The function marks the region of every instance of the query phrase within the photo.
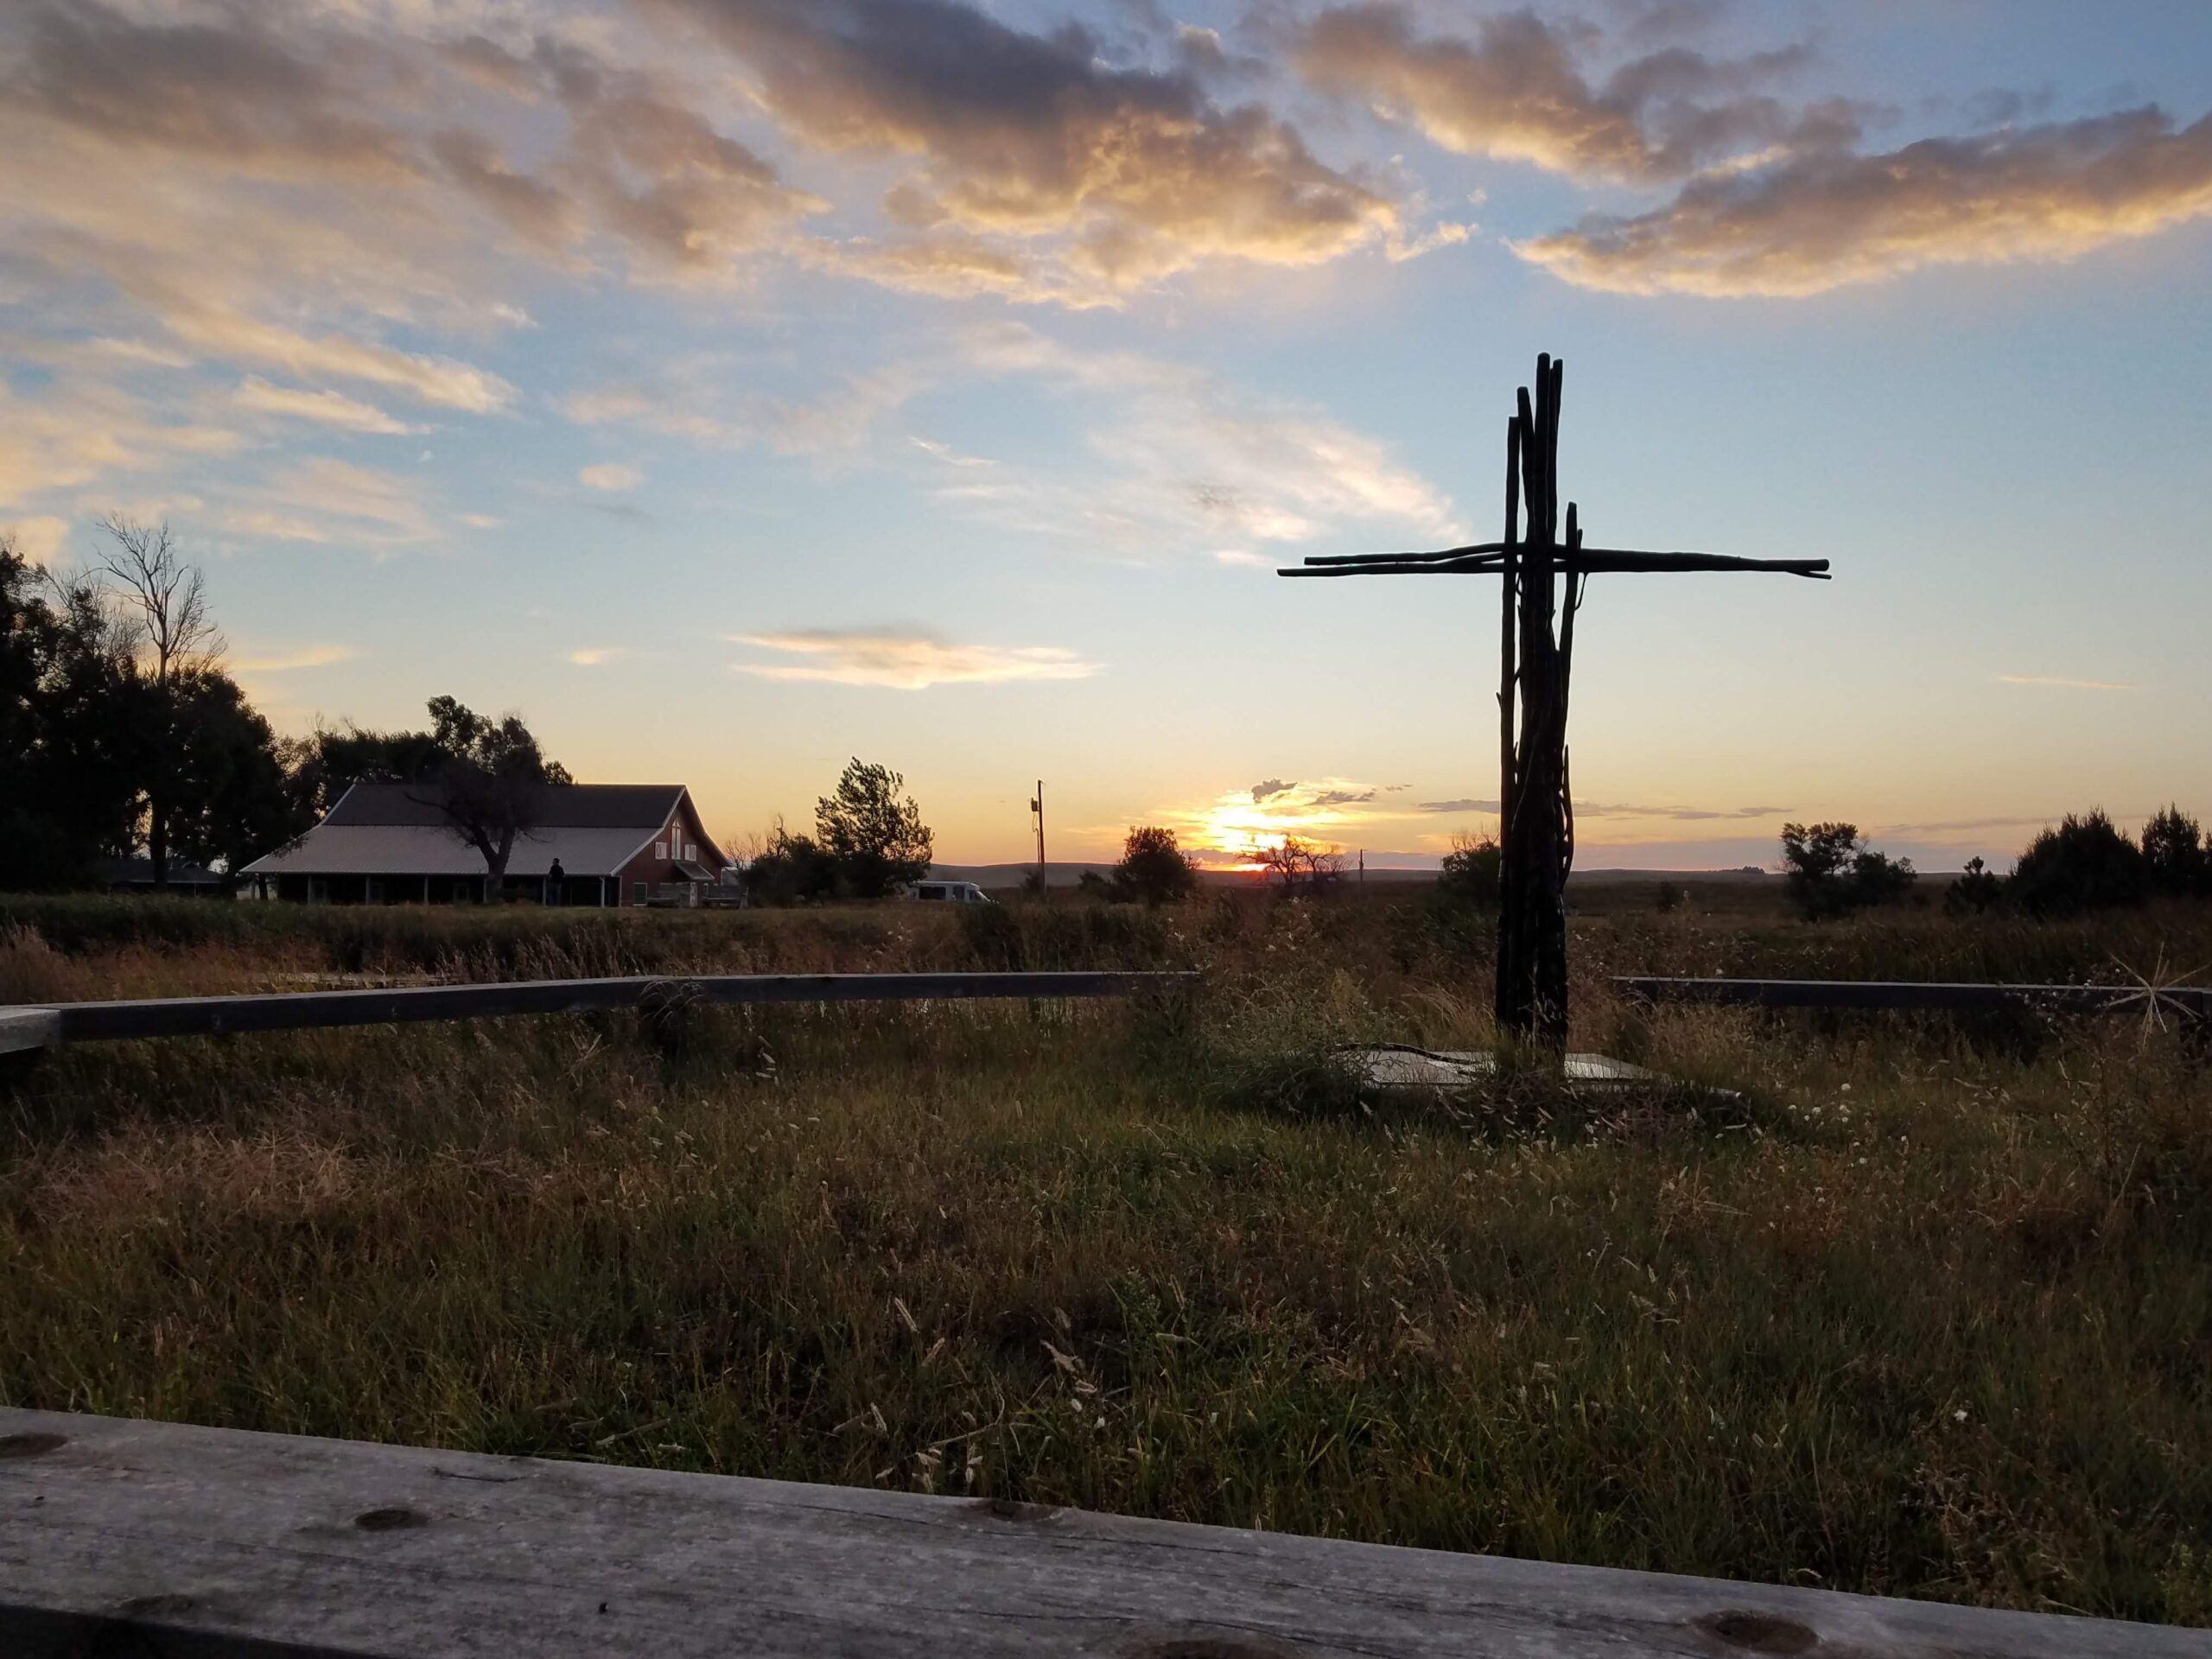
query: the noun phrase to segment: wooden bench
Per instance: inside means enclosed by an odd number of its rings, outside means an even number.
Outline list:
[[[196,1659],[1728,1659],[1767,1654],[1859,1659],[2212,1659],[2208,1632],[1232,1530],[976,1500],[469,1454],[31,1411],[0,1411],[0,1652],[10,1659],[191,1655]]]

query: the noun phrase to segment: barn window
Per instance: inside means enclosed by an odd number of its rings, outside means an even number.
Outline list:
[[[654,856],[657,861],[665,860],[668,856],[668,842],[664,840],[655,842],[654,848]]]

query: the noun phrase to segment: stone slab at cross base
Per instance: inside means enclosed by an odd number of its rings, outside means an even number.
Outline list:
[[[406,1659],[1726,1659],[1798,1653],[1827,1659],[2212,1659],[2207,1632],[1319,1540],[966,1499],[478,1455],[39,1412],[0,1410],[0,1655],[15,1659],[106,1655]]]
[[[1338,1057],[1351,1065],[1364,1092],[1399,1096],[1452,1095],[1484,1083],[1497,1075],[1498,1057],[1490,1051],[1438,1051],[1404,1046],[1382,1046],[1340,1051]],[[1599,1054],[1572,1053],[1564,1058],[1563,1071],[1567,1082],[1604,1087],[1667,1081],[1657,1073]]]

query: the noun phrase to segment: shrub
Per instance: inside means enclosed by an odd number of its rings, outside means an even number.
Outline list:
[[[1126,837],[1123,855],[1109,885],[1112,898],[1156,906],[1186,899],[1197,886],[1198,870],[1192,859],[1179,849],[1174,830],[1157,826],[1131,827]]]
[[[1493,911],[1500,905],[1502,848],[1495,836],[1454,834],[1451,850],[1443,860],[1438,883],[1439,896],[1447,903]]]
[[[2100,808],[2084,816],[2068,815],[2059,827],[2041,831],[2018,861],[2007,885],[2007,895],[2029,912],[2040,917],[2075,914],[2088,910],[2139,905],[2150,891],[2149,875],[2143,853]]]
[[[1787,823],[1783,830],[1783,862],[1789,893],[1805,917],[1815,919],[1841,916],[1860,908],[1900,899],[1918,879],[1909,858],[1892,859],[1868,847],[1855,824],[1838,821],[1812,824]]]
[[[1964,872],[1953,881],[1944,896],[1945,912],[1953,917],[1985,913],[2004,896],[2004,880],[1987,869],[1985,861],[1978,855],[1969,860]]]
[[[783,907],[801,902],[813,902],[834,897],[839,889],[837,861],[813,837],[789,833],[780,823],[771,831],[766,849],[746,867],[745,880],[750,899],[753,904]]]
[[[2152,891],[2167,897],[2212,896],[2212,854],[2209,854],[2199,823],[2171,804],[2145,823],[2140,843],[2148,882]]]

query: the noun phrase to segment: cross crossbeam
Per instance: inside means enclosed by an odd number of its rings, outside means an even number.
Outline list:
[[[1829,562],[1825,559],[1758,559],[1691,552],[1649,552],[1586,547],[1557,555],[1551,563],[1560,575],[1760,571],[1789,574],[1815,580],[1829,580]],[[1320,556],[1307,558],[1301,567],[1279,569],[1278,575],[1305,578],[1402,574],[1506,574],[1515,550],[1506,543],[1486,543],[1440,552],[1393,555]]]
[[[1575,503],[1559,514],[1556,468],[1563,364],[1547,354],[1539,357],[1535,396],[1522,387],[1508,428],[1505,538],[1433,551],[1314,556],[1276,574],[1292,578],[1454,575],[1501,577],[1501,869],[1497,1012],[1501,1032],[1563,1053],[1567,1021],[1564,885],[1574,853],[1574,830],[1566,737],[1576,616],[1591,575],[1761,571],[1828,581],[1826,559],[1756,559],[1688,551],[1659,552],[1585,547]]]

